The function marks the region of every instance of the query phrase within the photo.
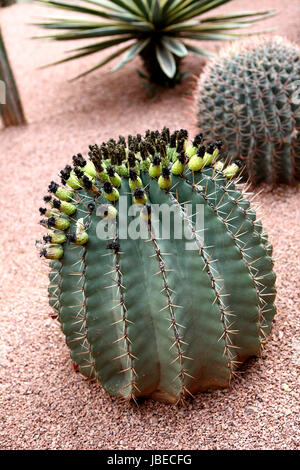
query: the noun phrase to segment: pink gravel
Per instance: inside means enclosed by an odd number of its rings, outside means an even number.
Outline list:
[[[109,74],[107,68],[76,82],[65,81],[95,62],[93,58],[42,70],[36,68],[61,56],[67,45],[30,40],[38,31],[28,24],[47,10],[34,5],[24,4],[1,10],[1,24],[22,97],[29,124],[25,127],[0,130],[1,266],[0,300],[1,304],[0,342],[0,449],[234,449],[299,449],[299,377],[300,355],[299,315],[300,301],[299,289],[300,281],[299,264],[300,240],[299,188],[282,188],[272,191],[266,186],[254,201],[260,206],[261,218],[274,246],[275,267],[278,278],[277,314],[269,341],[260,358],[248,361],[229,389],[199,395],[183,409],[147,400],[137,408],[108,397],[99,385],[90,383],[74,372],[64,338],[57,324],[47,316],[51,312],[46,295],[47,280],[34,247],[35,240],[40,237],[38,209],[47,184],[70,159],[74,153],[87,152],[87,145],[123,134],[142,132],[147,128],[160,128],[167,123],[171,128],[186,127],[193,134],[197,131],[191,98],[193,79],[187,80],[177,88],[150,99],[135,72],[140,63],[138,59],[120,72]],[[300,36],[299,20],[300,6],[298,0],[254,0],[250,9],[280,8],[282,14],[266,22],[265,26],[278,25],[277,33],[299,42]],[[184,65],[197,76],[201,70],[202,60],[190,57]],[[249,10],[248,1],[234,1],[234,10]]]

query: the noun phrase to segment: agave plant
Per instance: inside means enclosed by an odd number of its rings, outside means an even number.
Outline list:
[[[42,4],[76,13],[89,15],[88,17],[56,18],[49,19],[38,25],[51,30],[59,30],[60,33],[44,37],[58,41],[63,41],[79,39],[92,39],[91,44],[72,50],[68,57],[55,63],[59,63],[93,54],[115,46],[122,46],[114,49],[112,53],[99,61],[90,69],[81,73],[79,77],[100,68],[118,56],[122,56],[120,61],[114,66],[113,71],[118,70],[138,55],[141,56],[149,81],[165,86],[172,86],[181,80],[180,61],[190,52],[201,56],[212,55],[205,50],[196,46],[194,41],[205,40],[236,40],[240,35],[250,34],[239,30],[251,27],[252,23],[274,14],[273,11],[251,11],[209,16],[202,19],[202,15],[232,0],[99,0],[64,1],[44,0],[38,0]]]

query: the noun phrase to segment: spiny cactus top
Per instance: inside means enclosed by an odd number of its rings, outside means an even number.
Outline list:
[[[246,167],[245,173],[253,183],[265,181],[274,185],[280,183],[293,183],[300,179],[300,48],[280,37],[247,40],[224,49],[216,58],[209,63],[200,78],[197,92],[198,120],[199,128],[209,133],[214,138],[221,137],[230,157],[242,159]]]
[[[41,256],[51,260],[49,297],[66,338],[74,363],[85,376],[98,379],[108,393],[128,399],[144,396],[175,403],[198,391],[227,386],[239,363],[259,352],[270,329],[275,310],[275,276],[273,272],[272,249],[253,210],[234,182],[240,162],[225,165],[222,155],[222,141],[206,142],[200,134],[189,144],[187,131],[182,129],[172,133],[166,127],[161,131],[147,131],[144,138],[139,135],[108,142],[90,146],[89,159],[79,154],[73,157],[73,167],[67,165],[61,172],[61,183],[51,182],[44,200],[48,207],[40,207],[41,224],[50,231],[37,243]]]

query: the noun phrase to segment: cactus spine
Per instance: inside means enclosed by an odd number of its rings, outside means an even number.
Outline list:
[[[212,388],[226,387],[235,373],[238,363],[258,354],[270,329],[275,310],[275,276],[273,272],[272,249],[253,209],[237,188],[234,173],[238,173],[239,165],[227,175],[215,168],[223,155],[220,143],[205,143],[200,133],[189,146],[187,132],[182,130],[172,133],[166,127],[160,132],[146,132],[145,138],[129,136],[127,145],[121,136],[118,142],[111,140],[101,146],[90,146],[89,163],[82,157],[73,157],[74,169],[68,165],[61,173],[63,186],[51,182],[48,195],[44,199],[51,209],[41,208],[43,226],[52,228],[42,242],[37,243],[41,256],[51,260],[49,299],[64,333],[74,362],[86,377],[97,379],[109,394],[129,399],[145,396],[173,403],[181,401],[192,394]],[[158,204],[173,211],[179,218],[170,217],[170,236],[162,236],[154,222],[155,216],[163,223],[163,212],[155,213],[154,209]],[[73,214],[62,213],[62,204],[53,209],[53,194],[64,199],[72,191],[72,196],[67,202],[77,208]],[[118,189],[110,182],[101,180],[101,173],[110,166],[107,174],[117,175],[117,168],[126,168],[125,175],[115,179]],[[196,154],[210,155],[198,171],[190,171],[189,163]],[[134,238],[123,232],[128,230],[132,221],[145,229],[145,237]],[[113,223],[108,229],[108,239],[99,236],[99,221],[104,219]],[[186,238],[174,237],[179,221],[185,228]],[[135,203],[139,213],[135,217],[124,208],[124,201],[128,207]],[[203,211],[204,226],[198,226],[197,210]],[[63,231],[55,226],[60,219],[69,223]],[[95,171],[91,181],[85,170],[87,165]],[[81,186],[73,189],[74,173]],[[187,244],[193,243],[193,249],[187,249]],[[117,191],[118,197],[110,197]],[[187,201],[191,210],[186,210]]]
[[[225,149],[232,159],[238,158],[242,160],[245,166],[244,174],[255,184],[264,181],[273,185],[280,183],[293,183],[300,179],[300,48],[280,37],[273,37],[242,42],[225,49],[207,65],[199,80],[197,94],[197,111],[199,128],[205,132],[209,132],[213,139],[219,137],[224,141]]]

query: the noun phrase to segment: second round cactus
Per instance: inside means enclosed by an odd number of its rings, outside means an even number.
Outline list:
[[[249,357],[258,354],[270,330],[275,310],[275,276],[273,272],[272,249],[253,209],[235,185],[235,176],[239,170],[238,162],[227,166],[220,160],[221,142],[204,143],[200,134],[189,144],[187,132],[183,130],[172,133],[165,127],[162,132],[146,132],[145,138],[129,136],[127,144],[122,136],[117,143],[113,139],[100,146],[90,146],[89,160],[79,155],[73,157],[74,167],[68,166],[61,172],[62,185],[52,182],[44,199],[48,207],[41,207],[42,225],[50,230],[37,245],[42,256],[51,261],[49,300],[59,321],[76,366],[86,377],[97,379],[108,393],[129,400],[144,397],[176,403],[199,391],[227,386],[237,370],[238,365]],[[178,228],[174,218],[170,217],[170,236],[163,237],[153,225],[155,204],[174,210],[185,228],[189,241],[174,235]],[[132,237],[120,232],[128,229],[132,221],[145,229],[145,237]],[[110,221],[115,229],[107,239],[100,236],[98,223],[102,220]],[[124,200],[127,207],[137,207],[137,219],[124,209]],[[197,213],[202,210],[204,226],[197,226]],[[191,210],[187,213],[186,202]]]
[[[223,139],[229,158],[240,158],[245,165],[244,174],[254,184],[264,181],[273,185],[280,183],[294,183],[300,179],[300,48],[280,37],[271,38],[253,39],[237,43],[225,49],[213,60],[209,62],[199,80],[197,95],[197,111],[199,128],[213,137]]]

